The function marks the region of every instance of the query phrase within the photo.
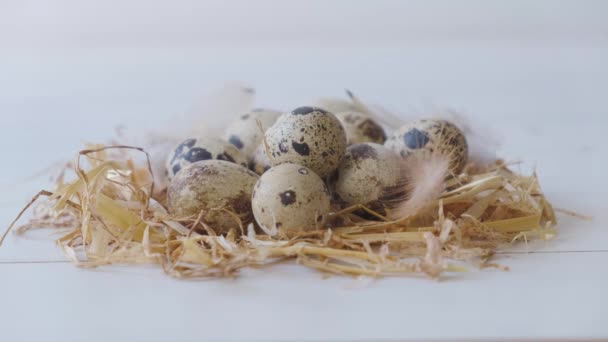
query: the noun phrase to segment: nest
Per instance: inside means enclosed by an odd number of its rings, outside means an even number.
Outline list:
[[[15,229],[18,234],[37,228],[50,228],[62,232],[57,243],[69,259],[78,266],[91,267],[114,264],[158,264],[168,275],[179,278],[235,276],[241,268],[270,266],[285,260],[294,260],[300,265],[331,274],[378,277],[424,274],[435,279],[445,272],[463,272],[468,268],[503,267],[492,262],[494,254],[506,244],[534,239],[549,239],[556,234],[556,219],[552,207],[543,195],[536,175],[524,176],[511,171],[503,161],[497,161],[488,165],[468,165],[463,173],[446,181],[443,193],[410,215],[392,220],[362,205],[332,212],[325,229],[302,232],[276,228],[270,232],[262,232],[252,224],[243,225],[237,214],[233,215],[240,228],[219,236],[211,226],[201,220],[203,213],[195,217],[174,217],[165,208],[165,191],[155,183],[148,153],[141,148],[125,146],[94,146],[80,152],[69,171],[75,174],[74,180],[67,182],[60,176],[55,191],[41,191],[23,210],[5,233],[3,239],[27,209],[36,203],[33,218],[26,224]],[[146,155],[147,160],[136,157],[133,151]],[[370,215],[356,215],[363,210]],[[36,201],[45,196],[46,201]]]

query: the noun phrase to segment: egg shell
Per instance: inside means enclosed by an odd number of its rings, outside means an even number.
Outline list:
[[[263,139],[263,132],[273,125],[282,113],[277,111],[262,109],[255,109],[250,112],[242,115],[231,123],[229,125],[226,129],[223,138],[237,148],[249,159],[253,156],[255,149],[259,146]],[[258,119],[261,122],[262,130],[259,128],[257,123]]]
[[[330,210],[330,198],[329,193],[322,179],[310,169],[300,165],[292,164],[282,164],[272,168],[262,175],[255,186],[252,199],[253,214],[258,224],[267,230],[273,229],[274,227],[298,230],[312,230],[322,227]]]
[[[346,147],[346,135],[344,129],[335,115],[322,109],[314,107],[300,107],[289,113],[282,115],[272,127],[266,131],[265,137],[269,147],[269,159],[274,166],[286,163],[292,163],[305,166],[311,169],[321,177],[325,177],[335,170],[343,158]]]
[[[385,207],[389,207],[396,198],[403,198],[403,191],[406,178],[404,165],[405,161],[395,152],[379,144],[371,143],[363,143],[349,146],[346,153],[345,158],[337,170],[333,184],[333,189],[338,196],[346,205],[363,204],[377,211],[383,212]]]
[[[359,112],[349,111],[347,112],[339,112],[335,114],[345,129],[348,145],[369,142],[380,144],[384,143],[386,139],[386,135],[384,130],[380,124],[379,124],[369,116]]]
[[[260,144],[256,149],[249,163],[249,168],[253,171],[259,175],[261,175],[272,167],[272,165],[266,153],[264,144]]]
[[[385,142],[385,146],[400,154],[405,159],[413,155],[425,157],[434,154],[444,155],[450,157],[450,172],[454,174],[459,174],[464,168],[468,160],[468,146],[466,138],[460,129],[455,125],[449,121],[443,120],[423,119],[412,122],[405,125],[400,128]]]
[[[168,158],[166,164],[167,173],[169,178],[173,177],[181,170],[185,167],[193,163],[204,160],[223,160],[231,162],[247,167],[247,160],[236,147],[218,138],[204,137],[202,138],[193,138],[185,140],[172,150]]]
[[[220,160],[206,160],[194,163],[186,167],[174,177],[168,188],[167,201],[169,212],[179,217],[197,217],[201,211],[205,211],[202,220],[218,233],[225,233],[232,229],[239,229],[238,223],[233,216],[220,209],[227,209],[238,215],[244,226],[252,221],[251,200],[253,188],[259,177],[254,173],[244,167],[233,163]]]

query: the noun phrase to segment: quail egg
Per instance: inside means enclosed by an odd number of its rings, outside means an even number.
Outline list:
[[[252,203],[254,217],[259,225],[269,231],[273,227],[299,230],[313,230],[322,227],[330,210],[330,198],[329,193],[322,179],[309,168],[294,164],[282,164],[272,168],[262,175],[256,184],[253,192]]]
[[[400,154],[405,159],[411,155],[429,155],[437,153],[450,157],[450,171],[454,174],[459,174],[464,168],[468,159],[468,145],[465,137],[461,130],[451,122],[444,120],[435,120],[427,119],[412,122],[403,126],[392,136],[385,142],[385,146]]]
[[[260,144],[256,149],[253,156],[250,160],[249,165],[250,170],[251,170],[260,175],[261,175],[272,167],[272,165],[269,160],[266,153],[264,144]]]
[[[265,137],[269,147],[269,158],[273,166],[285,163],[292,163],[302,165],[311,169],[321,177],[325,177],[335,170],[343,158],[346,147],[346,135],[344,129],[337,118],[331,113],[319,108],[306,106],[297,108],[290,113],[283,114],[272,127],[266,131]]]
[[[253,188],[259,178],[256,174],[242,166],[230,162],[219,160],[206,160],[193,163],[186,167],[173,178],[168,188],[167,197],[168,208],[171,213],[180,217],[195,217],[203,211],[202,220],[219,233],[226,233],[232,228],[239,229],[238,223],[232,215],[221,209],[225,209],[237,214],[244,226],[252,221],[251,200]]]
[[[405,178],[404,161],[399,154],[379,144],[373,143],[362,143],[349,146],[344,159],[337,170],[333,184],[333,189],[338,198],[347,205],[362,204],[382,213],[386,207],[390,206],[395,199],[403,197],[403,189]]]
[[[347,142],[349,145],[368,142],[382,144],[386,141],[386,136],[384,130],[381,125],[380,125],[369,116],[359,112],[349,111],[347,112],[339,112],[335,114],[343,126],[345,130],[347,138]]]
[[[176,147],[170,155],[166,163],[166,167],[169,178],[173,177],[183,168],[188,165],[198,161],[214,159],[229,161],[247,167],[247,160],[236,147],[217,138],[200,138],[196,139],[189,139],[185,140]]]
[[[276,111],[261,109],[255,109],[250,112],[242,115],[228,126],[224,134],[224,139],[236,147],[248,158],[252,156],[256,148],[262,141],[264,135],[263,132],[264,131],[274,124],[274,123],[282,113]],[[263,131],[260,130],[257,123],[258,119],[260,121]]]

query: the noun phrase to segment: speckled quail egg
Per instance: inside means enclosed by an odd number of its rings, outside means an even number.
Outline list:
[[[382,213],[386,207],[390,207],[396,198],[403,198],[403,189],[405,178],[404,161],[399,154],[379,144],[373,143],[362,143],[349,146],[344,159],[337,170],[333,184],[333,189],[336,195],[347,205],[362,204]]]
[[[274,124],[274,123],[282,113],[277,111],[262,109],[255,109],[250,112],[242,115],[228,126],[224,134],[224,139],[239,149],[247,158],[251,158],[255,150],[263,140],[264,131]],[[257,120],[260,121],[263,131],[261,131],[257,124]]]
[[[285,163],[292,163],[305,166],[311,169],[321,177],[325,177],[335,170],[343,158],[346,147],[346,135],[344,129],[337,118],[331,113],[319,108],[306,106],[297,108],[290,113],[283,114],[272,127],[266,131],[265,137],[269,147],[269,159],[274,166]]]
[[[253,214],[258,224],[268,231],[274,227],[298,230],[312,230],[322,227],[330,210],[330,198],[329,193],[322,179],[310,169],[300,165],[292,164],[282,164],[272,168],[262,175],[255,186],[252,199]]]
[[[247,167],[247,160],[236,147],[218,138],[214,138],[206,137],[207,138],[188,139],[179,144],[170,154],[166,163],[166,167],[169,178],[173,178],[178,172],[186,166],[195,162],[212,159],[228,161]]]
[[[249,165],[250,170],[251,170],[260,175],[261,175],[272,167],[272,165],[266,153],[264,144],[260,144],[256,149],[253,156],[250,160]]]
[[[347,138],[347,142],[349,145],[368,142],[382,144],[386,141],[386,136],[384,130],[381,125],[380,125],[369,116],[359,112],[349,111],[347,112],[339,112],[335,114],[342,124],[345,130]]]
[[[238,215],[244,225],[252,221],[251,200],[253,188],[259,178],[256,174],[242,166],[230,162],[219,160],[206,160],[191,164],[183,169],[172,179],[167,192],[167,202],[170,213],[182,217],[196,217],[203,211],[202,220],[218,233],[227,233],[231,228],[238,229],[238,223],[231,214],[221,209],[226,209]]]
[[[403,126],[398,130],[385,142],[385,146],[401,154],[404,159],[411,155],[430,155],[436,153],[449,156],[450,160],[450,171],[454,174],[458,174],[462,171],[466,164],[468,159],[468,145],[465,137],[461,130],[451,122],[444,120],[438,120],[424,119],[409,123]]]

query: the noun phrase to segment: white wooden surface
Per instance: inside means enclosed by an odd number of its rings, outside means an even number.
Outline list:
[[[500,155],[512,160],[524,159],[523,172],[536,167],[547,195],[555,205],[595,216],[591,223],[563,216],[555,241],[513,246],[498,259],[512,271],[473,271],[436,282],[421,278],[384,279],[368,283],[337,277],[322,280],[319,274],[288,264],[268,270],[245,271],[237,280],[173,281],[154,267],[112,267],[86,271],[67,264],[46,230],[20,238],[10,236],[0,250],[0,336],[7,341],[83,341],[314,340],[428,340],[597,339],[608,338],[608,268],[606,149],[608,69],[608,26],[605,2],[514,2],[488,5],[483,2],[368,2],[248,2],[82,2],[56,1],[0,2],[0,62],[0,223],[7,226],[22,205],[41,187],[46,187],[45,177],[30,177],[54,162],[72,157],[84,141],[106,141],[117,124],[148,129],[172,128],[172,119],[195,114],[203,95],[229,81],[239,81],[256,87],[258,105],[286,109],[304,104],[319,95],[341,95],[345,86],[370,101],[408,115],[448,107],[463,111],[485,135],[501,140]],[[214,118],[219,124],[230,118]]]

